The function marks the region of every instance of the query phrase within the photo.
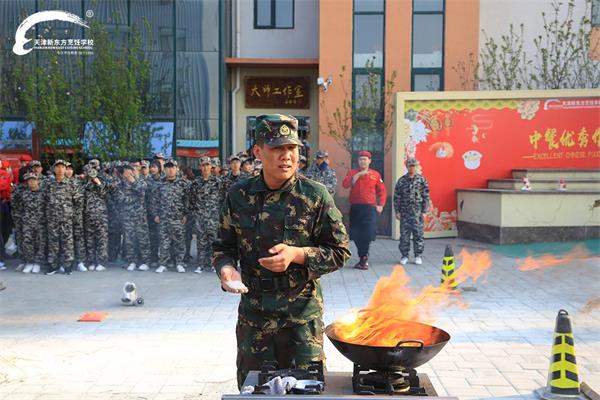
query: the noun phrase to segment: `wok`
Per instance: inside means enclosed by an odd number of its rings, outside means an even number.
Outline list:
[[[362,366],[360,367],[386,372],[400,371],[407,368],[415,368],[427,362],[437,354],[446,344],[450,339],[450,335],[446,332],[436,327],[412,321],[404,321],[408,329],[417,332],[429,329],[434,343],[424,343],[424,338],[414,337],[399,341],[396,345],[392,347],[357,344],[344,341],[336,336],[333,324],[328,325],[325,329],[326,335],[336,348],[347,358],[355,364]]]

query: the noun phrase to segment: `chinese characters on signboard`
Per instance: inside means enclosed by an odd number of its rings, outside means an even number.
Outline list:
[[[245,81],[245,102],[247,108],[277,108],[306,109],[310,108],[310,98],[309,83],[310,79],[307,77],[247,77]]]
[[[593,132],[588,132],[585,126],[578,130],[572,130],[564,129],[561,133],[555,128],[549,128],[542,132],[535,130],[529,136],[529,142],[534,151],[548,151],[543,153],[535,153],[524,158],[542,159],[571,158],[599,157],[600,153],[600,127]]]

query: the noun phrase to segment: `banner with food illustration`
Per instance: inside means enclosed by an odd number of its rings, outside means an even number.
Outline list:
[[[511,170],[525,168],[600,168],[600,97],[593,98],[513,99],[483,100],[479,99],[457,100],[406,100],[404,104],[404,124],[408,135],[405,145],[405,156],[418,158],[423,174],[429,181],[431,193],[431,208],[425,220],[425,230],[429,232],[455,230],[457,217],[456,188],[487,188],[487,179],[512,179]]]

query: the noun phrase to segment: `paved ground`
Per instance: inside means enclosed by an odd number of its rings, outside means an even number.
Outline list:
[[[114,268],[102,273],[75,273],[71,276],[34,276],[8,271],[0,272],[0,279],[7,287],[0,295],[0,400],[51,399],[219,399],[221,394],[235,392],[235,325],[237,296],[220,292],[215,275],[135,272]],[[580,377],[598,390],[600,385],[600,308],[587,314],[580,311],[587,300],[600,295],[600,264],[597,259],[582,260],[543,271],[519,272],[516,267],[517,260],[494,253],[492,269],[485,281],[476,284],[477,291],[463,293],[471,307],[464,309],[446,309],[438,313],[435,325],[449,332],[453,338],[439,355],[418,370],[429,374],[438,393],[463,398],[518,397],[531,398],[531,390],[545,386],[556,312],[563,307],[572,315]],[[352,309],[364,306],[378,278],[389,274],[398,259],[396,241],[378,240],[372,248],[371,269],[365,272],[347,268],[322,279],[326,301],[326,323]],[[438,282],[442,254],[445,243],[453,243],[456,251],[464,246],[476,251],[486,247],[479,244],[455,240],[430,240],[426,242],[425,266],[407,266],[414,289]],[[122,284],[129,280],[136,282],[147,303],[142,307],[120,306]],[[327,367],[331,370],[349,371],[352,365],[326,340]],[[78,323],[77,318],[87,311],[105,311],[110,315],[103,323]]]

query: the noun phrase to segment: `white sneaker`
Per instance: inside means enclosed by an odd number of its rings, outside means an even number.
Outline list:
[[[136,264],[135,263],[131,263],[126,267],[127,271],[134,271],[136,267]]]
[[[146,264],[141,264],[138,268],[138,270],[143,271],[147,271],[149,270],[149,266]]]
[[[24,263],[19,264],[16,268],[16,271],[19,272],[23,270],[26,264]]]
[[[62,266],[59,267],[59,272],[63,274],[64,274],[65,270],[66,269]]]
[[[88,270],[89,271],[94,271],[96,267],[94,264],[90,264],[92,265],[89,265]]]
[[[83,262],[79,262],[77,265],[77,270],[81,272],[87,272],[88,270],[85,266]]]
[[[420,256],[416,256],[418,257],[415,257],[415,259],[414,263],[417,265],[422,265],[423,263],[423,261],[421,257]]]
[[[32,273],[31,272],[33,268],[33,264],[26,264],[25,267],[24,267],[22,272],[26,274]]]
[[[201,267],[197,267],[194,271],[194,273],[200,274],[203,273],[203,269]]]
[[[95,271],[105,271],[106,269],[105,267],[99,264],[98,264],[95,269]]]
[[[164,266],[160,265],[155,271],[157,273],[163,273],[167,268]]]
[[[0,261],[0,271],[5,270],[7,269],[4,262],[2,261]]]
[[[186,271],[184,266],[182,265],[177,265],[176,268],[177,272],[180,273],[185,273]]]
[[[406,257],[402,257],[400,261],[400,264],[405,265],[408,263],[408,258]]]
[[[38,264],[33,264],[33,267],[31,272],[34,274],[39,274],[41,270],[41,266]]]

